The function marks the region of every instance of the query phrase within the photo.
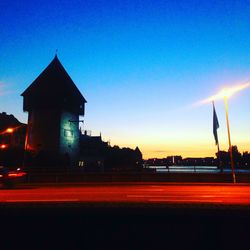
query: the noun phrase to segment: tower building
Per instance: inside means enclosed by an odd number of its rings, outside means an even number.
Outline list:
[[[25,150],[31,152],[35,157],[41,153],[62,159],[67,159],[68,164],[72,165],[76,164],[79,151],[79,139],[80,135],[79,126],[79,116],[83,116],[85,107],[86,100],[85,99],[68,74],[60,62],[56,55],[49,65],[44,70],[21,95],[23,98],[23,110],[28,112],[28,123],[25,146]]]

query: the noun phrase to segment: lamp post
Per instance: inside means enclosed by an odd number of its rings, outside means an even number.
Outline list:
[[[234,170],[234,163],[233,158],[232,147],[231,143],[230,130],[229,122],[228,113],[228,104],[227,97],[225,94],[224,98],[224,102],[226,115],[227,128],[228,138],[229,146],[230,156],[230,160],[231,164],[232,172],[233,183],[236,183],[236,178]]]
[[[230,130],[228,114],[228,104],[227,99],[233,95],[234,94],[247,88],[250,88],[250,81],[248,81],[244,84],[238,85],[222,89],[220,92],[215,95],[211,96],[208,98],[201,101],[200,100],[200,104],[203,104],[208,103],[212,101],[220,99],[224,99],[224,102],[226,115],[227,129],[229,146],[230,158],[232,171],[233,183],[236,183],[236,179],[234,169],[234,165],[232,148],[230,134]]]

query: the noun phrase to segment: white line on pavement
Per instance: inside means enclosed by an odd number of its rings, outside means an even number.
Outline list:
[[[77,201],[81,201],[78,199],[13,199],[11,200],[6,200],[3,202],[66,202]]]

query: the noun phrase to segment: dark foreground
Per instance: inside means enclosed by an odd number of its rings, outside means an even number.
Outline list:
[[[250,249],[250,222],[249,211],[240,208],[236,209],[209,210],[204,208],[199,208],[147,207],[133,206],[126,207],[96,207],[66,206],[65,205],[51,207],[45,206],[30,206],[14,208],[6,207],[1,207],[1,237],[2,241],[1,245],[1,249]]]
[[[137,196],[137,201],[131,202],[108,201],[80,202],[58,200],[54,201],[29,201],[25,200],[21,201],[1,202],[0,207],[1,233],[1,249],[250,249],[250,213],[248,195],[248,186],[230,186],[219,185],[215,186],[203,185],[168,185],[156,186],[152,183],[147,185],[135,185],[131,187],[133,192],[143,189],[146,196],[150,193],[156,193],[159,197],[165,194],[165,198],[172,195],[178,196],[178,191],[181,197],[189,192],[195,192],[197,197],[197,191],[207,190],[213,197],[217,193],[228,197],[239,196],[242,191],[244,195],[244,204],[239,202],[229,203],[207,201],[199,202],[191,201],[173,202],[161,201],[141,202]],[[115,197],[119,197],[119,187],[123,190],[131,190],[130,186],[108,185],[101,190],[97,185],[88,196],[89,198],[93,193],[94,200],[102,191],[106,193],[111,190],[116,193]],[[35,186],[24,189],[10,190],[0,190],[2,198],[9,199],[11,193],[28,192],[33,190],[48,191],[47,187]],[[85,187],[54,187],[53,192],[44,195],[53,195],[56,189],[61,189],[65,193],[79,190],[92,187]],[[108,194],[112,198],[112,192]],[[233,192],[234,188],[238,190]]]

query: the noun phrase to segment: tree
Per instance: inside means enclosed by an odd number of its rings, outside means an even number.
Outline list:
[[[236,145],[233,145],[232,148],[233,159],[235,167],[239,167],[238,168],[242,165],[242,156],[240,152],[239,153],[238,149]]]

